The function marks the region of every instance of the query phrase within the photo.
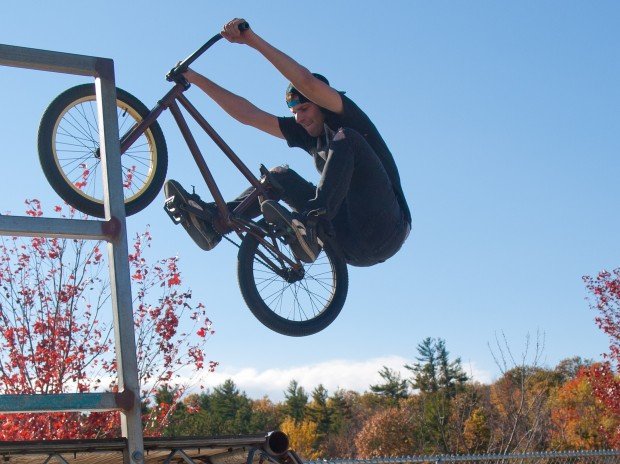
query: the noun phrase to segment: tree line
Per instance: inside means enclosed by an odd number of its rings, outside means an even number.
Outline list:
[[[342,390],[330,392],[321,384],[309,392],[292,379],[279,403],[266,398],[251,399],[230,379],[209,391],[189,395],[175,405],[162,434],[169,436],[244,434],[280,429],[288,434],[293,447],[306,459],[329,458],[360,458],[447,453],[507,453],[554,450],[606,449],[620,446],[620,415],[594,394],[593,378],[603,365],[576,357],[563,360],[551,369],[532,364],[512,365],[495,381],[488,385],[473,381],[464,372],[459,358],[450,359],[444,339],[425,338],[417,347],[415,362],[403,366],[411,376],[404,378],[396,371],[384,366],[379,372],[382,381],[362,393]],[[174,391],[162,389],[155,400],[159,407],[174,397]]]

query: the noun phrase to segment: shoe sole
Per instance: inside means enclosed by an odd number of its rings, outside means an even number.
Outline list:
[[[303,261],[311,263],[316,260],[317,256],[310,248],[305,239],[305,235],[301,233],[301,229],[306,229],[301,222],[295,219],[291,219],[284,214],[278,207],[274,207],[271,203],[264,203],[262,208],[268,208],[271,213],[275,213],[286,225],[292,224],[291,228],[295,234],[298,243],[302,249],[305,256],[297,256]],[[295,225],[300,223],[301,228]],[[263,215],[265,215],[265,211],[263,209]]]
[[[213,241],[202,232],[198,224],[198,219],[193,214],[185,212],[185,217],[181,224],[192,239],[201,249],[208,251],[212,249],[219,241],[214,244]],[[164,193],[167,199],[173,197],[178,197],[180,201],[188,205],[202,209],[196,202],[188,198],[189,194],[175,181],[167,181],[164,186]]]

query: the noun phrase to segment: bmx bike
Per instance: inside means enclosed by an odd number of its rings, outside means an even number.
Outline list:
[[[290,336],[305,336],[321,331],[335,320],[344,305],[348,289],[348,274],[345,260],[329,234],[319,228],[318,235],[323,243],[322,252],[314,263],[302,263],[290,250],[290,234],[261,219],[249,219],[242,214],[255,202],[268,198],[277,199],[275,186],[267,169],[261,164],[259,178],[255,176],[183,94],[191,87],[183,74],[193,62],[221,38],[221,34],[216,34],[196,51],[169,71],[165,78],[174,85],[151,110],[127,91],[116,88],[116,99],[126,215],[136,214],[150,204],[161,189],[166,176],[168,157],[165,139],[157,119],[165,110],[169,109],[216,204],[217,212],[214,218],[203,216],[203,211],[183,202],[172,207],[166,202],[167,212],[176,223],[189,220],[190,214],[212,222],[214,229],[239,248],[237,272],[240,290],[248,307],[261,323],[278,333]],[[95,84],[85,84],[70,88],[55,98],[43,114],[38,133],[38,149],[41,166],[50,185],[63,200],[85,214],[104,218],[104,211],[96,105]],[[231,211],[228,207],[181,111],[179,103],[196,121],[251,185],[251,194]],[[231,230],[236,239],[232,239],[223,233]],[[250,27],[245,22],[240,28]]]

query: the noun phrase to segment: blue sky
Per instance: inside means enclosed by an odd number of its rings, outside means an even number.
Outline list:
[[[323,74],[361,106],[374,121],[396,156],[406,196],[413,210],[414,230],[401,252],[386,263],[370,268],[350,268],[350,294],[341,316],[324,332],[303,339],[283,337],[264,328],[245,307],[236,285],[236,249],[226,243],[205,254],[162,212],[162,196],[145,210],[127,220],[132,232],[151,224],[156,256],[180,255],[185,281],[206,305],[218,333],[209,342],[209,357],[220,362],[219,372],[202,380],[209,386],[231,376],[249,395],[278,397],[293,377],[310,389],[322,382],[331,391],[337,387],[364,389],[378,380],[377,371],[385,364],[397,369],[414,358],[416,345],[426,336],[445,338],[448,348],[479,380],[490,381],[499,374],[488,345],[503,331],[517,357],[523,352],[527,334],[545,333],[544,362],[550,366],[571,355],[599,359],[609,343],[595,325],[580,276],[620,266],[619,231],[620,117],[620,6],[614,1],[534,1],[508,2],[474,1],[300,2],[278,1],[97,2],[5,2],[0,21],[0,43],[113,58],[118,84],[152,107],[168,88],[164,75],[171,66],[197,48],[232,17],[245,17],[257,32],[310,69]],[[22,213],[24,198],[38,198],[50,207],[59,201],[40,171],[35,145],[39,119],[48,103],[62,90],[88,80],[79,77],[0,67],[0,133],[3,174],[1,210]],[[245,47],[221,42],[195,64],[196,69],[273,114],[286,115],[283,97],[286,81],[255,52]],[[309,179],[317,180],[310,158],[279,140],[232,121],[195,88],[187,95],[251,169],[287,163]],[[168,176],[207,193],[169,114],[160,118],[171,156]],[[244,188],[243,180],[205,137],[198,137],[227,197]]]

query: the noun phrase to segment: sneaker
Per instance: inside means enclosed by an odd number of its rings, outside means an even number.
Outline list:
[[[296,257],[302,261],[307,263],[311,263],[315,261],[321,250],[321,244],[316,236],[314,228],[304,223],[299,216],[289,211],[274,200],[265,200],[261,205],[261,210],[266,221],[286,231],[285,233],[292,238],[289,244]]]
[[[221,241],[221,236],[214,228],[212,224],[212,219],[217,213],[216,204],[203,202],[198,195],[194,193],[190,194],[176,180],[167,180],[164,185],[164,193],[166,197],[166,202],[164,208],[172,219],[175,224],[181,223],[189,235],[199,247],[207,251],[212,249]]]

